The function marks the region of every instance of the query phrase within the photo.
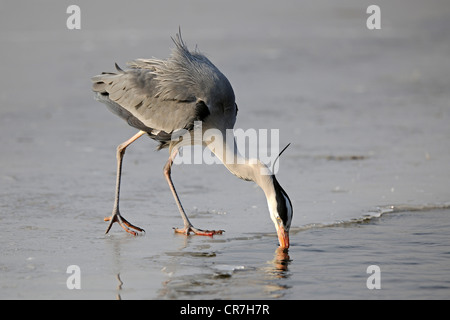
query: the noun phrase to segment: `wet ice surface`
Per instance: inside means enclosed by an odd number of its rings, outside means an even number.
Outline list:
[[[257,8],[234,10],[230,2],[207,7],[201,20],[189,19],[181,13],[198,12],[197,6],[180,8],[179,14],[168,15],[169,4],[148,5],[161,13],[148,20],[144,9],[129,16],[122,4],[112,5],[106,15],[102,5],[82,2],[82,30],[70,31],[65,28],[65,5],[54,2],[27,5],[31,16],[9,2],[0,14],[0,39],[2,43],[0,89],[0,140],[2,144],[0,178],[0,298],[89,299],[183,299],[414,298],[449,298],[449,223],[450,139],[449,84],[449,7],[439,1],[382,3],[382,30],[370,31],[365,27],[367,5],[352,1],[339,5],[332,1],[306,4],[269,2]],[[148,231],[142,236],[130,237],[117,226],[105,237],[106,223],[101,220],[112,210],[115,175],[115,147],[136,132],[92,98],[89,78],[99,72],[113,70],[113,65],[141,57],[166,57],[178,25],[182,26],[185,40],[192,49],[197,44],[232,82],[240,109],[236,128],[280,128],[280,145],[291,144],[280,160],[279,180],[295,206],[289,255],[276,251],[277,240],[263,193],[251,183],[238,180],[219,165],[180,165],[173,168],[173,179],[185,207],[196,227],[227,230],[215,238],[174,235],[172,228],[183,224],[162,174],[167,152],[154,152],[155,143],[143,137],[126,151],[120,210],[127,219]],[[82,290],[67,290],[67,266],[78,265],[82,273]],[[373,263],[381,268],[381,290],[368,290],[366,268]],[[391,205],[402,210],[385,210]]]
[[[85,299],[308,299],[447,299],[450,288],[450,260],[448,230],[450,226],[449,210],[439,209],[421,212],[408,211],[388,214],[364,222],[343,224],[326,227],[309,227],[293,232],[292,246],[287,255],[274,247],[275,236],[270,234],[231,234],[213,238],[203,237],[186,237],[172,234],[169,230],[150,232],[144,236],[133,238],[123,233],[115,233],[107,237],[84,234],[84,239],[78,238],[83,226],[77,222],[74,226],[77,232],[55,230],[56,235],[45,236],[43,247],[23,240],[19,243],[25,248],[12,247],[12,239],[3,250],[2,273],[8,276],[2,279],[2,298]],[[82,272],[81,290],[67,290],[66,285],[66,267],[71,264],[77,264]],[[368,275],[365,270],[371,265],[378,265],[381,271],[381,290],[368,290],[366,286]],[[21,230],[30,239],[42,239],[42,230]]]

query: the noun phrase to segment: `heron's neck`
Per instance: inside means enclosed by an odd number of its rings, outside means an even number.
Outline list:
[[[261,187],[265,193],[267,198],[274,194],[273,174],[267,166],[257,159],[251,159],[247,158],[240,153],[235,142],[234,136],[229,136],[228,139],[209,144],[208,146],[214,154],[218,157],[231,173],[243,180],[253,181]]]

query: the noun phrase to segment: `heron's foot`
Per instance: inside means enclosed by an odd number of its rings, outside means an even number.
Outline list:
[[[127,232],[135,236],[139,234],[134,231],[130,229],[133,229],[140,232],[145,232],[145,230],[134,225],[128,222],[125,218],[120,215],[120,213],[116,212],[110,217],[106,217],[105,216],[104,221],[110,221],[110,223],[105,233],[106,234],[108,233],[114,223],[116,222]]]
[[[181,229],[179,228],[174,228],[175,233],[179,233],[183,234],[188,235],[192,232],[193,233],[196,235],[208,236],[212,236],[216,234],[221,234],[225,231],[223,230],[206,230],[198,229],[192,226],[188,226]]]

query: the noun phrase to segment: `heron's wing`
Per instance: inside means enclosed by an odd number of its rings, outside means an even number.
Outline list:
[[[199,100],[186,89],[184,93],[169,99],[158,94],[160,85],[159,81],[156,77],[150,64],[146,63],[147,68],[135,65],[132,69],[124,71],[117,67],[117,73],[105,73],[93,77],[93,91],[96,92],[99,100],[107,104],[112,111],[129,122],[128,123],[135,127],[148,132],[151,130],[158,131],[162,131],[169,134],[179,129],[191,129],[195,120],[203,121],[205,117],[209,115],[209,110],[205,103]]]

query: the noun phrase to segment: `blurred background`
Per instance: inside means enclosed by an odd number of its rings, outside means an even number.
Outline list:
[[[48,288],[44,297],[52,297],[59,289],[64,295],[65,267],[80,260],[90,266],[93,279],[107,266],[97,264],[96,255],[110,245],[112,260],[118,257],[117,248],[103,236],[105,225],[102,220],[112,209],[115,178],[115,147],[136,132],[93,99],[90,78],[103,71],[113,71],[115,61],[124,68],[126,62],[138,58],[167,58],[173,45],[171,39],[181,27],[183,37],[189,48],[199,48],[227,77],[233,86],[239,108],[237,128],[280,129],[280,145],[292,144],[280,159],[278,179],[293,201],[294,213],[291,258],[304,241],[302,230],[312,225],[324,225],[379,215],[393,205],[405,205],[412,208],[448,207],[450,172],[450,32],[450,5],[446,0],[418,1],[286,1],[24,1],[0,0],[0,220],[2,297],[35,297],[37,284]],[[173,172],[174,182],[184,205],[200,228],[220,228],[228,231],[222,239],[228,247],[244,234],[251,242],[262,238],[272,245],[277,243],[262,192],[251,184],[239,181],[221,165],[177,166]],[[161,169],[167,159],[167,151],[155,152],[156,143],[144,139],[130,148],[125,158],[121,208],[128,220],[148,230],[146,236],[134,242],[143,249],[137,250],[114,228],[120,241],[126,241],[134,255],[153,247],[149,242],[161,249],[180,239],[171,235],[171,228],[182,224]],[[366,9],[371,3],[381,7],[381,30],[368,30]],[[68,30],[66,9],[74,3],[81,8],[81,30]],[[168,256],[157,250],[148,260],[163,264],[156,256]],[[213,246],[210,239],[194,240],[196,245]],[[448,214],[444,214],[438,224],[448,225]],[[248,255],[246,251],[236,253],[237,261]],[[155,281],[150,292],[158,292],[159,283]],[[295,289],[287,298],[297,298]]]

